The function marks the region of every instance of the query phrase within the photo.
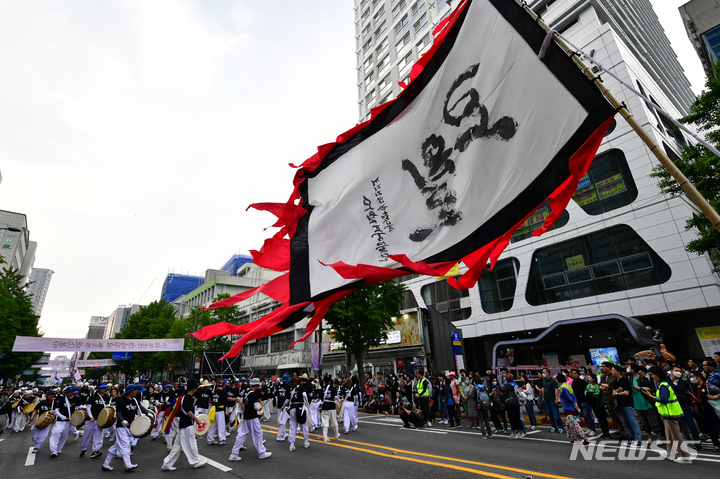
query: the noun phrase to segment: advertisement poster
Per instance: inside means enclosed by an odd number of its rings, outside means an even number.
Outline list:
[[[371,348],[371,350],[380,349],[391,347],[398,347],[417,346],[422,344],[422,331],[419,324],[417,313],[414,312],[401,315],[393,320],[394,328],[387,332],[386,340],[379,346]],[[338,342],[333,339],[331,330],[323,330],[322,337],[324,343],[330,343],[329,350],[332,354],[344,350],[343,344]]]
[[[720,350],[720,326],[713,326],[715,327],[696,328],[696,332],[705,356],[710,357],[716,352]]]

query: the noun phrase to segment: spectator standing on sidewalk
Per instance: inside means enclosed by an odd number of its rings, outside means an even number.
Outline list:
[[[720,442],[718,436],[718,430],[720,430],[720,419],[708,400],[715,400],[720,399],[720,388],[716,387],[705,382],[703,374],[699,371],[693,371],[691,374],[691,382],[695,391],[694,396],[697,400],[697,405],[698,415],[709,435],[714,446],[713,452],[720,452]]]
[[[511,429],[510,439],[517,439],[522,437],[522,424],[520,416],[521,412],[520,403],[519,390],[512,374],[508,372],[505,376],[506,383],[503,392],[505,407],[509,418]]]
[[[504,397],[499,386],[496,377],[492,383],[490,392],[492,419],[497,432],[506,432],[508,429],[507,419],[505,411]],[[500,421],[502,418],[502,427]]]
[[[686,436],[690,435],[694,441],[690,445],[698,450],[702,450],[702,445],[692,412],[692,400],[690,383],[682,379],[684,372],[680,366],[676,365],[672,369],[670,378],[672,383],[671,386],[674,390],[680,405],[683,411],[683,419],[680,420],[681,430]]]
[[[593,374],[588,374],[586,378],[588,382],[585,392],[586,397],[590,404],[594,414],[600,424],[603,433],[601,437],[603,439],[609,439],[610,437],[609,428],[603,400],[603,394],[599,386],[597,376]]]
[[[572,386],[579,408],[579,412],[585,420],[588,428],[588,436],[592,437],[597,435],[593,417],[592,408],[587,397],[586,398],[585,391],[588,385],[587,381],[581,378],[580,373],[578,369],[571,369],[571,377],[573,381]]]
[[[667,453],[667,458],[681,464],[691,464],[690,454],[680,432],[679,422],[683,414],[675,393],[672,388],[666,381],[666,373],[660,368],[654,365],[649,371],[652,377],[659,385],[654,396],[651,393],[649,388],[643,388],[643,393],[650,401],[654,402],[664,422],[667,441],[666,449]]]
[[[449,388],[446,384],[446,379],[444,373],[438,373],[436,387],[433,388],[433,395],[434,399],[437,404],[437,409],[440,416],[439,424],[448,424],[449,415],[448,414],[447,397],[449,394]]]
[[[461,385],[457,378],[454,371],[449,371],[449,380],[450,391],[456,411],[457,423],[458,427],[460,426],[461,406]]]
[[[662,431],[662,425],[661,420],[654,405],[647,400],[642,392],[642,388],[648,388],[653,395],[655,392],[654,384],[649,380],[640,374],[641,367],[636,364],[632,364],[627,368],[631,376],[633,405],[637,419],[643,430],[648,436],[648,443],[658,440]]]
[[[530,430],[537,430],[537,420],[535,415],[534,406],[534,398],[533,386],[525,374],[523,377],[520,382],[520,386],[521,392],[525,400],[525,408],[528,414],[530,425]]]
[[[544,403],[547,414],[550,418],[551,426],[550,432],[554,432],[563,433],[563,426],[558,407],[560,404],[558,383],[551,375],[549,369],[545,368],[542,371],[542,389],[536,387],[537,391],[543,395]]]
[[[614,379],[612,395],[617,399],[618,412],[622,422],[629,436],[629,446],[638,447],[642,444],[642,434],[635,414],[633,398],[631,394],[632,386],[629,380],[623,375],[624,371],[621,365],[613,365],[611,368]]]
[[[465,407],[465,412],[467,417],[470,422],[470,428],[477,428],[477,406],[476,393],[477,389],[469,376],[466,376],[462,390],[462,394]]]
[[[481,380],[481,382],[477,384],[477,407],[478,423],[483,439],[492,438],[492,429],[489,420],[489,414],[491,407],[491,400],[487,390]]]
[[[600,388],[603,393],[603,401],[605,406],[609,412],[612,419],[618,429],[617,435],[622,438],[629,438],[628,434],[625,429],[618,410],[613,392],[615,388],[614,384],[616,381],[612,372],[613,363],[609,362],[603,362],[601,368],[603,373],[600,379]]]

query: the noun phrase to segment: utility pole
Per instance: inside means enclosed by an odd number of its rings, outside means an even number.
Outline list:
[[[190,375],[190,379],[194,379],[194,375],[195,355],[195,339],[196,339],[193,335],[192,340],[192,347],[191,345],[192,351],[191,368]],[[195,310],[193,328],[193,332],[195,332],[197,328],[197,307]]]

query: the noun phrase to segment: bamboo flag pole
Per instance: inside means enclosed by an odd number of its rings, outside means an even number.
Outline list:
[[[689,180],[677,167],[634,118],[624,105],[618,101],[602,82],[579,57],[557,34],[553,34],[553,39],[572,59],[576,64],[597,87],[606,98],[617,110],[638,135],[664,167],[673,177],[699,209],[710,221],[716,229],[720,232],[720,216]],[[551,32],[548,26],[524,1],[514,0],[524,8],[546,32]]]

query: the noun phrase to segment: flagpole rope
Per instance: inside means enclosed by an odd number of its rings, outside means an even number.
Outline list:
[[[624,81],[597,61],[590,55],[573,44],[560,34],[556,32],[557,36],[586,58],[596,65],[599,69],[612,77],[625,87],[645,101],[650,106],[671,121],[674,125],[688,134],[718,157],[720,157],[720,152],[714,147],[696,134],[684,125],[676,120],[667,112],[649,98]]]
[[[591,69],[587,66],[576,52],[569,46],[567,42],[556,33],[552,33],[552,37],[560,48],[564,50],[574,62],[596,86],[610,103],[616,108],[631,127],[638,135],[667,171],[671,174],[688,196],[710,221],[716,229],[720,232],[720,216],[704,197],[700,193],[694,185],[677,167],[667,155],[642,127],[626,108],[607,88]],[[515,0],[518,5],[526,11],[547,33],[551,31],[548,25],[524,2],[520,0]],[[638,93],[634,89],[630,88],[633,92]],[[713,153],[717,154],[712,148]]]

